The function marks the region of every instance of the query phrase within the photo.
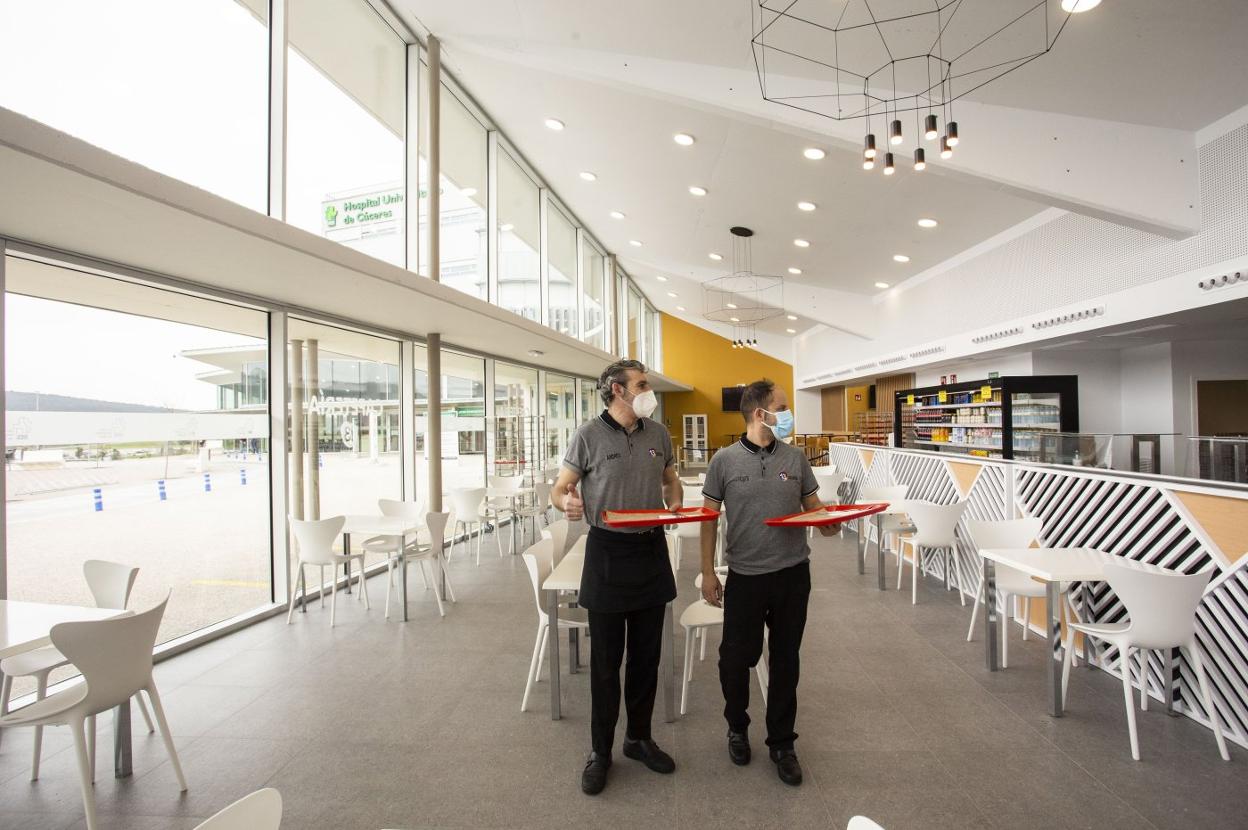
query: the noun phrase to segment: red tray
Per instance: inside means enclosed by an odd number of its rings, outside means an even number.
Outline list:
[[[646,527],[682,523],[710,521],[718,517],[720,512],[703,507],[683,507],[675,512],[667,510],[604,510],[601,515],[604,523],[610,527]]]
[[[888,503],[872,503],[870,504],[830,505],[812,510],[789,515],[765,519],[764,524],[769,526],[792,527],[805,527],[834,525],[879,513],[888,508]]]

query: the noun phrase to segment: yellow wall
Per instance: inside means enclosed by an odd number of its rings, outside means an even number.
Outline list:
[[[662,314],[663,375],[695,387],[691,393],[665,393],[664,416],[675,444],[679,446],[683,439],[683,415],[688,414],[706,414],[708,418],[708,437],[710,446],[717,447],[726,443],[726,434],[739,435],[743,430],[743,419],[738,412],[721,412],[721,388],[747,383],[766,377],[786,391],[791,401],[793,397],[793,370],[790,364],[770,357],[752,349],[733,349],[729,340],[667,314]]]

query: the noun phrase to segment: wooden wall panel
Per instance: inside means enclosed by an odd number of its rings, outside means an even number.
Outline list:
[[[836,386],[821,389],[822,431],[827,432],[837,432],[846,431],[845,386]]]

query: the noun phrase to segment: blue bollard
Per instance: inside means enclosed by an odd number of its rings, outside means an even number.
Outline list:
[[[204,473],[203,477],[204,481],[204,492],[211,492],[212,489],[210,475],[209,473]]]
[[[247,483],[246,472],[246,468],[240,468],[240,482],[244,487]]]
[[[102,488],[93,488],[93,495],[94,511],[99,512],[103,511]]]
[[[163,502],[167,500],[166,486],[166,482],[162,479],[157,481],[158,487],[158,492],[159,500]]]

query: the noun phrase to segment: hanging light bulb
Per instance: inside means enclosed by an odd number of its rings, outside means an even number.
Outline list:
[[[873,169],[875,165],[874,157],[864,155],[864,159],[862,165],[863,169],[868,171]]]
[[[894,159],[894,155],[891,151],[885,154],[884,171],[883,169],[884,175],[889,176],[893,175],[895,171]]]
[[[920,147],[914,151],[914,168],[916,171],[920,171],[924,170],[926,166],[924,149]]]
[[[874,134],[866,134],[864,141],[864,157],[867,159],[874,159],[876,155],[876,143]]]
[[[925,128],[924,137],[928,140],[935,140],[938,136],[938,122],[936,114],[928,114],[925,119]]]
[[[957,146],[959,142],[958,133],[958,126],[956,121],[950,121],[946,127],[946,136],[948,145],[951,147]]]
[[[952,157],[953,153],[951,146],[950,147],[948,136],[941,137],[940,152],[941,159],[948,159]]]
[[[889,133],[889,140],[891,145],[899,145],[903,142],[902,127],[900,119],[894,119],[891,123]]]

